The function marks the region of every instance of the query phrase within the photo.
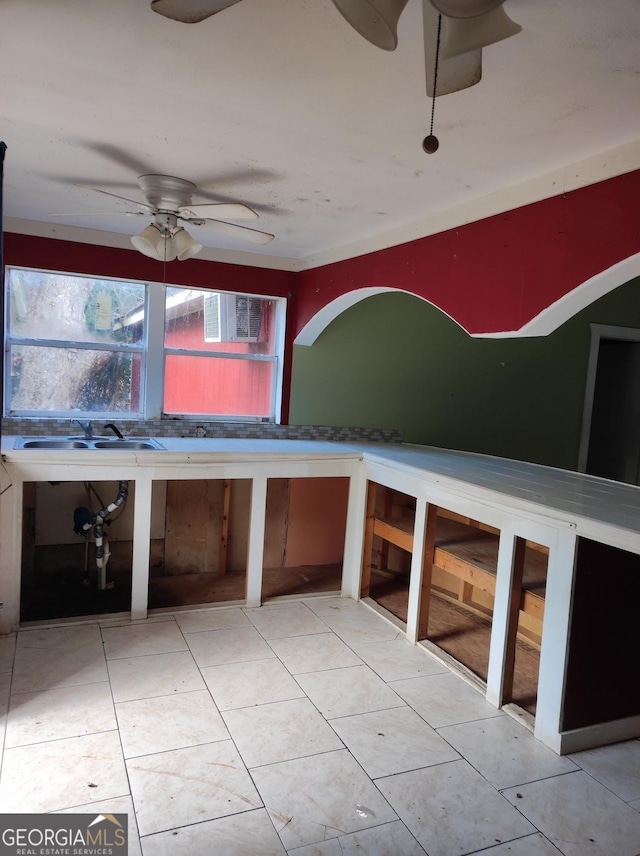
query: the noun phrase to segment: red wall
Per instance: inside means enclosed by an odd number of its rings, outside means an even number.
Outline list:
[[[296,273],[194,260],[168,264],[165,281],[176,284],[288,297],[283,421],[287,421],[293,339],[316,312],[338,297],[353,290],[373,286],[397,288],[422,296],[451,316],[471,333],[517,330],[543,310],[589,278],[640,251],[640,170],[428,237],[338,263]],[[5,235],[5,262],[11,264],[118,277],[156,281],[162,278],[163,266],[136,252],[11,234]]]
[[[319,310],[342,294],[364,287],[393,287],[419,295],[442,309],[470,333],[485,333],[517,330],[552,303],[598,273],[640,251],[640,170],[405,244],[299,273],[296,283],[297,306],[296,335]]]

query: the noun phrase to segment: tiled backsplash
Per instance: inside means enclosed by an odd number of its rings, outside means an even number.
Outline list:
[[[372,442],[401,443],[403,439],[402,431],[392,429],[381,429],[354,427],[275,425],[270,423],[218,422],[179,420],[113,420],[123,435],[165,437],[195,437],[199,436],[249,439],[321,440],[339,442],[354,442],[361,441]],[[71,424],[69,419],[47,419],[3,418],[2,423],[2,434],[7,435],[38,436],[59,436],[82,435],[82,430],[76,423]],[[112,433],[104,430],[104,422],[93,420],[93,433],[97,435]]]

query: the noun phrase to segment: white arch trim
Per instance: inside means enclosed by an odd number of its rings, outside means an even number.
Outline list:
[[[435,304],[416,294],[407,290],[389,287],[365,287],[348,292],[335,299],[321,309],[308,321],[295,338],[294,344],[299,345],[311,346],[331,322],[350,307],[370,297],[384,293],[404,293],[428,303],[434,306],[453,321],[460,326],[459,322]]]
[[[638,253],[595,275],[544,309],[540,313],[517,330],[469,334],[476,338],[503,338],[536,337],[548,335],[576,314],[598,299],[640,275],[640,253]],[[406,293],[435,306],[468,333],[458,321],[435,304],[412,292],[388,287],[366,287],[352,291],[337,298],[317,312],[307,323],[297,335],[294,344],[311,346],[330,323],[348,308],[369,297],[384,293]]]
[[[515,331],[473,334],[478,338],[525,337],[536,337],[549,335],[572,317],[600,298],[640,275],[640,253],[637,253],[586,280],[574,289],[551,304],[519,329]]]

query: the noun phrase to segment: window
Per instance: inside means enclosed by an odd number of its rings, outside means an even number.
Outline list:
[[[75,416],[158,418],[162,415],[276,421],[280,413],[285,305],[285,299],[138,282],[70,275],[17,268],[7,268],[5,414],[12,416]]]
[[[214,413],[224,416],[267,419],[280,408],[274,395],[281,385],[278,375],[280,369],[277,300],[246,295],[171,287],[166,289],[164,347],[165,351],[164,412],[168,414],[191,414]]]

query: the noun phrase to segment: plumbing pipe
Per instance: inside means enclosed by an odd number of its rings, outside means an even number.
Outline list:
[[[128,496],[128,481],[120,481],[118,493],[116,499],[98,512],[88,521],[82,525],[82,530],[87,533],[92,527],[95,540],[95,555],[96,563],[99,573],[99,589],[104,591],[107,587],[106,578],[106,569],[110,555],[108,540],[104,534],[104,522],[110,513],[125,503]]]

